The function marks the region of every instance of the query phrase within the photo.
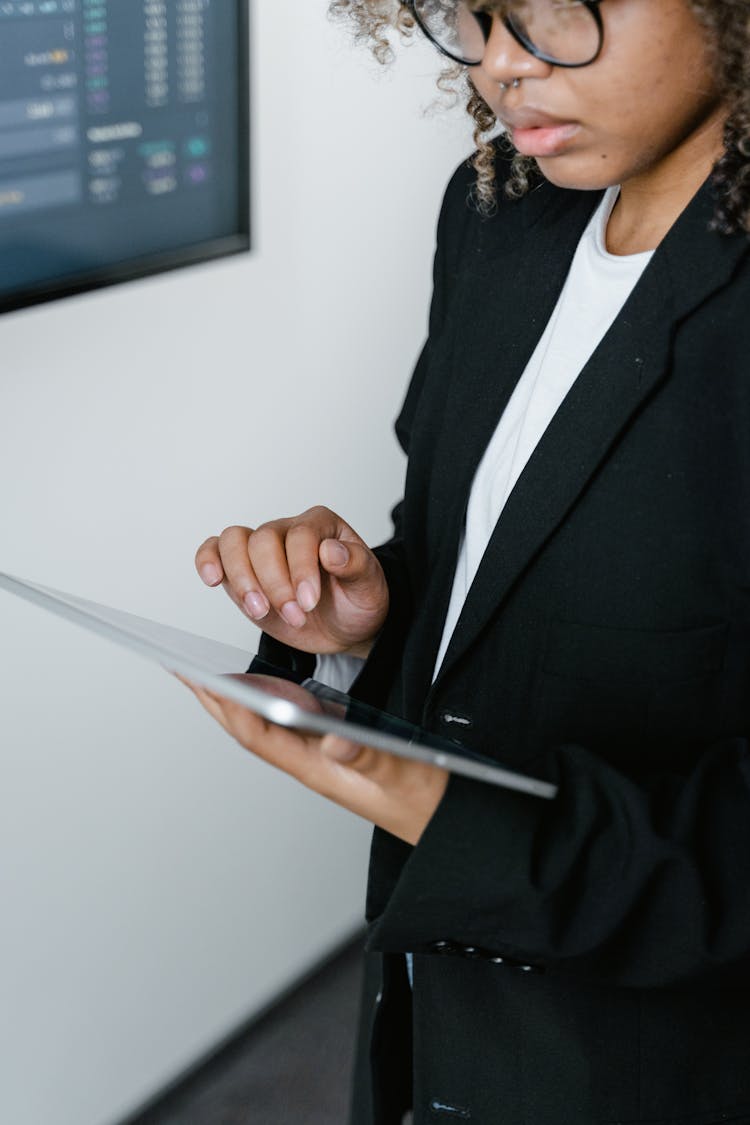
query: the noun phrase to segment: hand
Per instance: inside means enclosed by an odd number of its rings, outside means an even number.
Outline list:
[[[389,600],[385,577],[377,558],[351,527],[327,508],[317,506],[296,517],[268,522],[256,529],[234,526],[203,542],[194,559],[199,573],[209,587],[221,584],[238,607],[275,639],[304,651],[318,653],[348,652],[358,656],[366,656],[387,615]]]
[[[273,724],[242,706],[178,677],[190,688],[208,712],[244,747],[330,800],[413,845],[417,843],[442,798],[449,776],[447,771],[435,766],[402,758],[331,735],[321,737],[301,734]],[[282,695],[308,710],[321,710],[312,695],[297,685],[283,681]]]

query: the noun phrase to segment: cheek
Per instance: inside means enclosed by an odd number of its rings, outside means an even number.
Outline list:
[[[480,68],[476,68],[475,72],[471,76],[471,81],[475,89],[480,96],[492,112],[497,116],[500,111],[501,98],[497,82],[493,82],[484,75]]]
[[[605,97],[592,100],[590,112],[581,115],[582,130],[579,141],[570,151],[555,157],[537,160],[544,177],[559,187],[580,190],[601,190],[624,181],[653,163],[660,156],[659,129],[654,117],[652,97],[644,98],[634,97],[632,90],[609,91]]]
[[[679,143],[713,111],[719,97],[706,34],[690,13],[684,0],[662,0],[664,8],[651,20],[649,36],[635,35],[626,23],[627,9],[622,8],[623,27],[613,27],[608,52],[601,58],[602,68],[596,76],[599,96],[593,95],[590,101],[592,124],[615,143],[622,141],[637,150],[639,138],[643,143],[644,152],[667,151],[674,143]]]

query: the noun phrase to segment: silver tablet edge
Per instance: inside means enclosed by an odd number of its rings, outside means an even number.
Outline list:
[[[115,626],[65,600],[67,595],[56,591],[54,596],[42,589],[0,571],[0,587],[92,631],[121,646],[130,648],[146,658],[256,712],[266,719],[284,727],[321,734],[330,733],[409,759],[415,759],[444,768],[467,777],[546,799],[554,799],[558,788],[552,784],[490,764],[485,764],[450,752],[435,749],[327,715],[311,714],[288,700],[276,699],[230,676],[207,672],[184,657],[152,641],[146,642],[122,626]]]

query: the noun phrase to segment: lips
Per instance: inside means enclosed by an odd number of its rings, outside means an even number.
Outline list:
[[[503,115],[503,120],[511,134],[514,147],[522,154],[533,157],[553,156],[562,153],[579,131],[580,126],[577,122],[567,121],[531,107],[520,107]]]

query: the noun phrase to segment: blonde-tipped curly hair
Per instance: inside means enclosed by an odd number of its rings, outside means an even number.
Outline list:
[[[718,82],[729,109],[724,138],[724,152],[714,168],[713,183],[716,206],[713,227],[723,233],[750,232],[750,13],[748,0],[687,0],[689,6],[707,30],[715,49]],[[329,9],[332,16],[348,19],[357,40],[368,42],[378,62],[387,63],[392,57],[390,34],[394,29],[406,38],[414,33],[415,22],[408,8],[398,0],[331,0]],[[465,95],[467,111],[473,119],[475,151],[472,162],[477,174],[475,193],[478,206],[483,213],[491,213],[496,204],[495,168],[497,139],[492,138],[497,122],[495,116],[473,86],[468,69],[457,65],[447,67],[440,79],[441,85],[451,82],[458,83]],[[498,141],[507,147],[511,157],[508,175],[503,186],[506,195],[514,199],[523,196],[540,173],[534,160],[515,153],[504,134]]]

